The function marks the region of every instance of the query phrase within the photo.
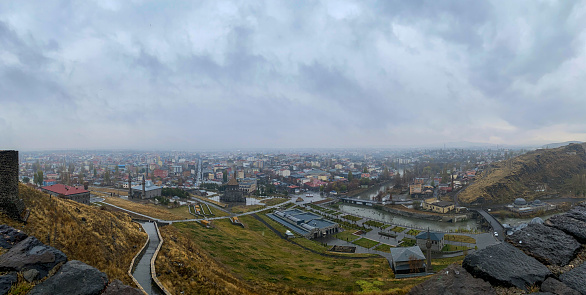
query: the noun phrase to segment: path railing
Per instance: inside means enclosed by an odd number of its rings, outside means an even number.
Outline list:
[[[128,271],[128,274],[131,278],[139,290],[144,294],[149,295],[143,288],[132,274],[136,267],[136,262],[140,260],[140,259],[144,254],[147,249],[148,245],[150,241],[150,238],[147,232],[147,239],[141,250],[138,252],[132,260]]]
[[[169,295],[171,295],[158,279],[156,273],[155,262],[163,243],[163,239],[161,235],[158,227],[157,222],[154,222],[156,231],[159,238],[159,244],[151,260],[151,276],[156,285],[164,294]]]

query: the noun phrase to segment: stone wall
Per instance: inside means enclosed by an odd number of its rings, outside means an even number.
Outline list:
[[[18,151],[7,150],[5,151],[0,151],[0,209],[10,217],[18,220],[21,218],[21,214],[25,208],[23,201],[18,198],[19,194],[18,187],[18,170],[19,168]]]

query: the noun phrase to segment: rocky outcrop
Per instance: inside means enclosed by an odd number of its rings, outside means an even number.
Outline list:
[[[529,224],[528,226],[516,232],[507,238],[510,243],[541,262],[548,265],[554,264],[560,266],[567,265],[575,256],[581,245],[571,236],[558,229],[540,224]]]
[[[40,276],[36,279],[44,278],[55,266],[67,260],[66,254],[52,247],[45,245],[34,237],[28,237],[13,247],[6,253],[0,257],[0,271],[25,271],[30,269],[34,269],[38,271]]]
[[[565,273],[560,276],[560,281],[569,287],[574,289],[578,291],[582,294],[586,294],[586,262],[580,266],[573,269]]]
[[[15,245],[28,237],[28,235],[7,225],[0,225],[0,247],[2,248],[9,249],[13,247]]]
[[[16,273],[9,273],[0,277],[0,295],[2,295],[7,294],[9,290],[10,290],[12,285],[16,283],[18,279]]]
[[[108,285],[106,289],[102,294],[103,295],[143,295],[143,293],[139,290],[135,288],[125,285],[119,280],[114,280]]]
[[[560,215],[554,216],[550,218],[544,222],[545,225],[553,227],[563,231],[568,234],[573,236],[576,240],[583,244],[586,244],[586,222],[571,217],[567,214]]]
[[[586,205],[580,205],[573,208],[564,215],[568,215],[567,216],[584,222],[586,222]]]
[[[75,260],[67,262],[67,258],[65,254],[54,248],[43,244],[34,237],[26,237],[26,234],[5,225],[0,225],[0,243],[5,242],[11,250],[0,256],[0,272],[12,271],[11,273],[0,276],[0,295],[5,295],[18,280],[17,272],[21,272],[23,278],[29,282],[41,280],[49,274],[56,273],[37,285],[27,294],[77,294],[81,295],[102,294],[121,294],[139,295],[143,293],[139,290],[123,284],[120,280],[116,280],[108,285],[108,277],[97,269],[82,262]],[[59,269],[54,269],[64,263]]]
[[[62,294],[95,295],[99,295],[104,289],[108,283],[108,279],[106,274],[80,261],[74,260],[68,262],[61,267],[57,273],[41,283],[35,286],[28,294],[31,295],[58,295]]]
[[[501,243],[486,248],[469,255],[464,260],[462,266],[469,272],[476,277],[481,278],[495,285],[510,286],[514,286],[527,291],[527,287],[541,284],[551,273],[547,267],[535,259],[527,255],[522,251],[507,243]]]
[[[466,294],[483,295],[496,294],[495,291],[489,283],[481,279],[475,278],[459,265],[450,265],[432,278],[419,285],[415,286],[409,293],[411,295],[444,294]]]
[[[543,282],[541,286],[541,291],[545,292],[549,292],[553,294],[560,295],[579,295],[581,294],[577,291],[568,287],[568,286],[558,280],[555,279],[550,277]]]

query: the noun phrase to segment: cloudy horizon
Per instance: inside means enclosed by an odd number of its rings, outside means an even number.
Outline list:
[[[586,107],[586,71],[586,3],[575,1],[315,1],[195,1],[95,1],[5,1],[0,3],[0,149],[163,149],[266,148],[340,148],[404,146],[466,142],[517,145],[586,140],[586,118],[580,114]]]

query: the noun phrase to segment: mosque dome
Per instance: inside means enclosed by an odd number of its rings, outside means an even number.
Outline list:
[[[517,198],[516,200],[515,198],[514,205],[521,206],[527,205],[527,203],[525,199],[521,198]]]

